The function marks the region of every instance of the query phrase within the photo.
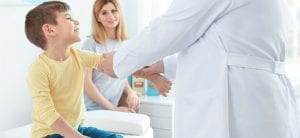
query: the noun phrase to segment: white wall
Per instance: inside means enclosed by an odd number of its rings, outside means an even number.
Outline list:
[[[0,108],[1,112],[0,123],[4,125],[0,125],[0,130],[16,126],[16,125],[28,123],[30,120],[30,112],[32,104],[30,98],[26,85],[26,80],[25,80],[28,67],[33,58],[35,57],[39,50],[35,48],[26,40],[24,32],[24,18],[27,11],[31,6],[9,6],[5,7],[0,7],[0,16],[1,20],[0,25],[0,65],[1,63],[0,72]]]
[[[137,4],[138,4],[137,8],[138,12],[138,16],[137,14],[138,20],[138,30],[142,30],[145,26],[149,25],[150,22],[157,17],[165,13],[165,11],[166,11],[173,0],[138,0]]]
[[[125,23],[128,33],[129,37],[133,36],[134,35],[138,32],[138,1],[140,0],[119,0],[121,5],[122,11],[125,19]]]

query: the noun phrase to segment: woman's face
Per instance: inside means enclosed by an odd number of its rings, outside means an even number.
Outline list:
[[[116,28],[119,23],[120,17],[119,18],[119,13],[115,6],[111,3],[106,3],[108,4],[104,5],[98,14],[97,19],[98,22],[102,23],[102,25],[103,25],[105,29],[110,30],[112,30]]]

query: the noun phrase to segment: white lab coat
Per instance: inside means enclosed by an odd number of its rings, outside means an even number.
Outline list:
[[[176,84],[175,117],[175,138],[299,138],[296,116],[295,100],[292,89],[284,73],[283,66],[287,50],[287,4],[285,0],[174,0],[166,14],[155,20],[139,34],[124,43],[124,46],[117,51],[113,59],[115,72],[118,77],[124,78],[136,70],[166,56],[179,52],[177,65]]]
[[[177,54],[172,55],[168,56],[163,59],[164,68],[164,72],[163,72],[166,78],[167,78],[172,81],[175,81],[176,76],[177,60]]]

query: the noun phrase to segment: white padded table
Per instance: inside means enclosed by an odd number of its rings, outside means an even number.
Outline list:
[[[103,110],[98,110],[100,111],[95,111],[87,112],[85,115],[86,122],[85,123],[86,126],[93,126],[99,128],[103,130],[115,132],[124,136],[124,138],[153,138],[153,130],[150,126],[150,121],[149,117],[141,114],[126,113]],[[16,128],[7,130],[7,131],[0,132],[0,138],[30,138],[30,131],[32,124],[27,125]]]

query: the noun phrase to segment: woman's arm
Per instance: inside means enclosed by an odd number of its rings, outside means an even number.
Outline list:
[[[109,110],[113,110],[115,109],[114,105],[107,100],[101,93],[97,88],[92,80],[92,69],[86,69],[85,74],[84,86],[85,92],[89,98],[106,109]]]
[[[128,80],[127,80],[125,85],[124,92],[127,96],[127,100],[126,101],[128,105],[129,108],[133,109],[137,109],[139,105],[139,103],[140,101],[138,96],[137,95],[136,91],[133,90],[130,86]]]
[[[134,110],[127,107],[116,107],[104,97],[101,93],[97,88],[92,80],[92,69],[86,69],[85,74],[85,79],[84,86],[85,92],[89,98],[106,109],[109,110],[125,112],[135,112]]]

